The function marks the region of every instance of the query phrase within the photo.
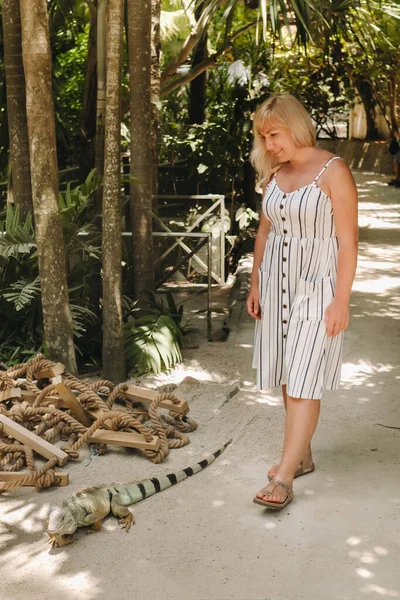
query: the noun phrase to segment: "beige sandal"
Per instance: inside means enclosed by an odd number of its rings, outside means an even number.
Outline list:
[[[296,478],[309,473],[313,472],[315,469],[315,465],[313,462],[311,467],[305,468],[302,461],[301,460],[298,468],[295,473],[294,478]],[[271,475],[270,474],[272,469],[275,469],[276,472],[278,468],[278,465],[274,465],[270,470],[268,473],[268,480],[271,481],[275,478]]]
[[[284,483],[280,481],[273,478],[270,482],[275,484],[272,490],[267,490],[267,486],[260,491],[264,496],[268,497],[272,495],[274,490],[277,485],[281,486],[284,490],[286,492],[287,496],[283,502],[274,502],[262,499],[255,496],[253,502],[264,506],[271,509],[278,510],[282,509],[288,505],[292,501],[294,497],[293,490],[288,486]]]

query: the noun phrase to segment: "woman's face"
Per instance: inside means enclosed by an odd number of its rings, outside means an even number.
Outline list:
[[[296,146],[287,128],[270,123],[266,123],[260,133],[266,149],[269,153],[273,154],[279,162],[285,162],[291,159],[296,149]]]

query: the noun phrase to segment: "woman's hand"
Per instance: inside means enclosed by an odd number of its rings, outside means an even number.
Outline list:
[[[258,320],[261,320],[261,310],[259,300],[259,296],[258,285],[252,285],[246,302],[247,309],[250,316]]]
[[[334,337],[347,328],[349,323],[349,307],[348,302],[344,301],[345,300],[334,299],[328,306],[325,312],[324,320],[326,325],[327,337]]]

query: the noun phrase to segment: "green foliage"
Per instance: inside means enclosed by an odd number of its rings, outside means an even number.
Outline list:
[[[11,284],[8,291],[3,291],[3,297],[9,302],[13,303],[14,307],[17,312],[29,306],[32,302],[34,300],[40,296],[40,286],[39,277],[37,277],[32,281],[21,279]]]
[[[144,306],[139,302],[134,303],[130,311],[131,316],[125,327],[125,337],[126,357],[128,370],[136,374],[141,374],[149,371],[156,373],[169,369],[182,360],[181,349],[183,338],[183,330],[181,324],[183,313],[183,306],[177,307],[171,294],[167,293],[167,306],[153,294],[148,295],[150,299]]]
[[[21,220],[19,208],[8,204],[0,225],[0,332],[2,360],[10,365],[27,359],[42,348],[43,331],[37,254],[32,219],[29,215],[25,221]],[[101,360],[101,306],[94,304],[93,288],[100,273],[101,262],[100,236],[95,225],[96,211],[94,203],[95,193],[102,182],[93,170],[83,184],[74,187],[69,183],[59,199],[68,271],[69,294],[74,337],[81,364],[99,364]],[[183,307],[177,307],[171,294],[167,294],[166,306],[154,296],[145,304],[124,299],[124,315],[128,366],[138,372],[167,369],[181,360],[182,324]]]
[[[255,222],[259,221],[259,215],[254,211],[250,208],[243,204],[236,212],[235,216],[235,220],[238,224],[240,230],[244,230],[250,227],[254,227]]]
[[[162,163],[185,164],[184,188],[177,193],[221,193],[229,197],[242,192],[243,176],[243,163],[248,160],[251,144],[251,113],[260,97],[251,97],[249,88],[229,79],[227,64],[221,66],[209,72],[209,84],[207,88],[207,121],[202,124],[187,124],[186,113],[186,105],[178,104],[174,97],[166,102],[161,115],[161,139],[160,158]],[[168,182],[161,179],[161,187],[167,190]]]
[[[31,214],[22,222],[18,208],[8,204],[0,224],[0,324],[1,354],[4,361],[24,358],[20,354],[24,348],[40,349],[42,345],[43,332],[37,252]],[[99,307],[94,307],[91,303],[91,293],[93,278],[100,269],[100,238],[94,225],[95,213],[93,197],[101,182],[93,170],[89,175],[84,184],[73,187],[69,183],[66,191],[60,194],[60,207],[67,261],[69,289],[75,341],[80,340],[80,351],[83,357],[92,349],[91,342],[96,337],[87,334],[99,328]],[[81,231],[86,232],[85,236],[77,235]],[[21,349],[15,354],[15,348]]]

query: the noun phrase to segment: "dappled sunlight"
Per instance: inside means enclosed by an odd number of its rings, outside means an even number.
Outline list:
[[[187,359],[186,364],[179,364],[169,372],[163,373],[145,378],[147,380],[142,383],[145,385],[153,384],[158,385],[170,384],[173,383],[178,385],[187,377],[192,377],[200,382],[219,383],[226,383],[226,378],[213,372],[203,369],[197,360],[188,361]]]
[[[47,588],[50,580],[59,600],[72,600],[78,596],[83,600],[93,600],[100,592],[98,579],[93,576],[89,569],[80,565],[77,572],[70,568],[63,574],[66,558],[69,554],[69,548],[51,549],[46,531],[46,524],[52,505],[46,502],[42,505],[31,502],[26,504],[7,496],[7,506],[1,505],[0,540],[1,553],[0,558],[0,570],[12,565],[12,570],[8,568],[8,584],[18,586],[19,597],[41,597]]]
[[[261,395],[255,399],[255,402],[259,404],[265,404],[269,406],[279,406],[284,403],[281,397],[276,397],[260,392]]]
[[[394,365],[377,363],[375,364],[368,361],[360,360],[356,363],[344,362],[342,366],[341,379],[341,386],[345,389],[349,389],[354,386],[375,387],[376,383],[372,382],[369,382],[369,379],[374,376],[381,373],[389,373],[398,367]],[[365,401],[369,401],[368,397],[360,400]]]
[[[364,581],[373,579],[377,577],[373,567],[379,567],[379,562],[390,556],[388,549],[380,545],[373,545],[372,548],[364,548],[368,538],[364,536],[351,536],[346,539],[346,543],[349,548],[348,553],[349,562],[358,561],[358,565],[354,566],[354,572],[360,579]],[[400,596],[400,590],[389,589],[378,583],[369,583],[360,587],[360,591],[364,593],[376,593],[384,597],[391,597],[396,598]]]
[[[370,584],[360,589],[362,590],[359,591],[366,593],[366,594],[370,593],[374,593],[378,594],[383,597],[385,596],[393,598],[398,598],[400,595],[400,593],[395,590],[389,590],[381,586],[379,586],[375,584]]]
[[[213,506],[216,507],[222,507],[225,503],[224,501],[220,500],[214,500],[212,503]]]
[[[387,293],[397,288],[400,288],[400,277],[393,277],[384,276],[376,278],[367,280],[358,281],[360,280],[355,281],[353,287],[353,291],[364,292],[371,292],[378,296],[383,296]],[[400,318],[400,311],[394,312],[393,317]]]

